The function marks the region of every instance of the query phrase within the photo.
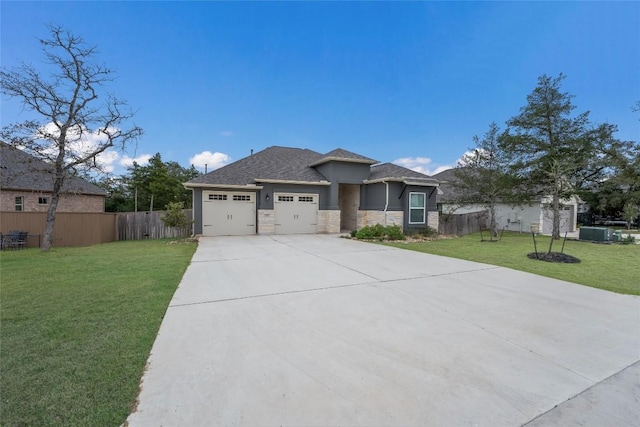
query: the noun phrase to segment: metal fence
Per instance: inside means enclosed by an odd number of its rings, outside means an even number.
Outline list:
[[[487,220],[489,215],[489,211],[481,211],[483,212],[478,212],[463,214],[456,214],[440,213],[439,222],[439,233],[447,235],[456,235],[460,236],[477,232],[488,227]]]
[[[60,212],[56,214],[56,219],[52,235],[52,244],[57,247],[68,246],[86,246],[115,241],[115,225],[116,213],[74,213]],[[13,230],[18,230],[28,232],[27,247],[39,247],[45,231],[46,221],[46,212],[0,212],[0,230],[4,235]]]
[[[153,239],[172,237],[189,237],[192,233],[191,226],[184,228],[165,227],[162,217],[165,211],[154,211],[152,212],[101,213],[79,213],[57,212],[54,226],[52,244],[57,247],[70,246],[87,246],[119,240],[130,240]],[[28,232],[27,247],[40,247],[46,224],[46,212],[0,212],[0,232],[6,235],[9,231],[18,230]],[[191,219],[192,210],[184,210],[185,215]]]

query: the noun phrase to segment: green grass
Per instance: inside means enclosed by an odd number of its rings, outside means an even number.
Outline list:
[[[117,426],[123,423],[134,405],[145,364],[168,304],[196,248],[196,243],[168,244],[168,240],[147,240],[130,242],[118,242],[81,248],[54,248],[48,254],[32,248],[20,251],[5,251],[0,254],[1,303],[0,320],[1,345],[0,350],[1,400],[0,425],[5,426],[54,426],[62,425]]]
[[[415,243],[387,243],[392,246],[428,253],[496,265],[550,277],[625,294],[640,295],[640,245],[600,244],[568,240],[563,252],[578,258],[583,262],[576,264],[568,264],[552,263],[530,259],[525,256],[534,251],[532,235],[505,232],[500,242],[481,242],[479,233],[457,238]],[[548,237],[538,236],[538,250],[546,252],[550,241]],[[553,252],[561,252],[562,239],[554,242]]]

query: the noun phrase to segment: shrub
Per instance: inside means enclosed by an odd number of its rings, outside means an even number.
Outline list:
[[[635,243],[635,238],[633,235],[629,234],[628,234],[621,239],[620,243],[623,244],[631,244]]]
[[[191,225],[191,221],[185,214],[183,210],[184,207],[183,202],[170,202],[165,206],[166,212],[161,218],[165,225],[169,227],[185,228]]]
[[[413,231],[411,232],[411,236],[416,237],[422,237],[426,238],[435,237],[438,235],[438,231],[435,229],[430,227],[426,227],[425,229]]]
[[[355,237],[359,239],[368,240],[404,240],[405,237],[401,230],[399,226],[395,225],[389,226],[384,226],[380,224],[377,224],[373,226],[367,226],[362,228],[355,233]]]

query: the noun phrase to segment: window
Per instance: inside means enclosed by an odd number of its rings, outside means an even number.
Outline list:
[[[23,204],[24,200],[22,196],[16,196],[15,199],[15,211],[23,211]]]
[[[278,196],[278,201],[281,202],[292,202],[294,201],[294,197],[292,196]]]
[[[46,197],[39,197],[38,200],[38,204],[40,205],[44,205],[48,204],[48,198]]]
[[[227,200],[227,195],[225,194],[209,194],[208,197],[209,200]]]
[[[299,202],[313,202],[313,196],[299,196],[298,199]]]
[[[251,201],[251,196],[249,195],[233,195],[233,200],[236,201]]]
[[[426,193],[417,193],[411,192],[409,195],[409,224],[425,224],[426,204]]]

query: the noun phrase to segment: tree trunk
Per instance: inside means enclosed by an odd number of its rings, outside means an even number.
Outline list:
[[[41,251],[49,251],[51,247],[52,243],[52,235],[55,222],[57,207],[60,197],[59,192],[54,192],[51,199],[51,203],[47,211],[45,231],[41,245]]]
[[[490,224],[491,240],[493,240],[493,238],[498,236],[497,224],[496,219],[495,204],[491,203],[489,207],[490,213]]]
[[[557,190],[554,192],[552,204],[553,217],[552,239],[560,239],[560,200],[559,195]]]

